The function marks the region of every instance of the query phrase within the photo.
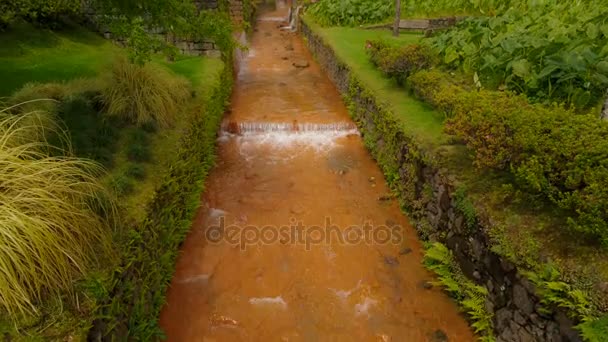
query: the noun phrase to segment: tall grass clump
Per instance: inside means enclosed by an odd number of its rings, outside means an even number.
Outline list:
[[[51,296],[58,297],[72,293],[74,283],[99,261],[107,261],[112,259],[110,239],[114,225],[114,205],[99,181],[102,170],[96,163],[71,157],[66,153],[60,155],[57,147],[52,146],[46,138],[50,134],[66,134],[56,125],[52,125],[39,112],[16,115],[0,109],[0,309],[5,311],[12,317],[38,313],[36,306]]]
[[[102,91],[102,100],[108,115],[121,117],[128,122],[142,126],[148,124],[164,127],[171,126],[180,108],[190,96],[188,81],[180,77],[172,75],[169,71],[159,66],[148,63],[141,65],[131,63],[122,57],[114,63],[110,72],[105,79],[106,83]]]

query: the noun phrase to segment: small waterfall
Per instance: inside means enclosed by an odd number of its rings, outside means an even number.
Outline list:
[[[322,123],[301,123],[295,122],[291,123],[281,122],[239,122],[229,121],[222,124],[222,131],[227,133],[243,135],[248,134],[258,134],[278,132],[292,133],[305,132],[356,132],[357,128],[355,124],[350,122]]]

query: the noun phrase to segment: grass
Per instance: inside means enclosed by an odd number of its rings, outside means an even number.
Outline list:
[[[105,260],[111,255],[110,238],[114,228],[112,222],[114,208],[107,193],[99,181],[102,168],[96,163],[67,156],[53,157],[49,152],[56,152],[57,148],[48,144],[45,139],[49,132],[64,134],[57,126],[47,124],[52,121],[45,118],[41,120],[38,113],[30,113],[19,115],[7,114],[5,110],[0,110],[0,204],[0,275],[0,304],[11,317],[18,317],[38,312],[37,305],[49,295],[58,296],[65,291],[71,293],[73,283],[87,273],[94,261]]]
[[[152,125],[164,128],[174,126],[176,114],[190,96],[189,83],[183,78],[154,63],[147,63],[142,66],[130,62],[125,58],[119,58],[114,63],[109,73],[102,75],[104,82],[101,93],[102,101],[105,107],[104,111],[110,116],[119,117],[132,124],[140,126],[145,125]]]
[[[34,82],[53,82],[70,80],[76,78],[96,76],[120,51],[118,47],[96,34],[79,27],[75,27],[61,31],[54,31],[43,29],[36,29],[27,24],[20,24],[6,32],[0,33],[0,73],[3,77],[3,82],[0,82],[0,97],[6,97],[27,83]]]
[[[338,27],[322,28],[306,17],[306,22],[328,43],[332,46],[338,57],[347,64],[360,80],[382,101],[390,105],[397,117],[402,123],[405,131],[415,136],[421,141],[433,146],[439,145],[445,142],[445,137],[442,133],[443,127],[443,116],[436,112],[432,108],[409,95],[392,80],[385,78],[370,62],[365,50],[365,44],[367,40],[381,39],[396,44],[410,44],[418,42],[423,36],[417,33],[402,33],[395,38],[389,30],[368,30],[356,28]]]
[[[137,181],[130,193],[123,198],[122,205],[126,210],[130,219],[139,222],[146,218],[146,206],[154,196],[156,188],[161,182],[167,166],[174,158],[179,141],[190,122],[190,115],[196,115],[200,113],[195,108],[206,102],[209,90],[216,83],[220,73],[223,69],[223,64],[220,59],[204,57],[182,57],[173,62],[167,62],[160,57],[155,57],[154,62],[162,65],[169,70],[190,80],[197,97],[188,105],[184,105],[182,110],[177,112],[174,126],[147,134],[147,146],[149,150],[149,162],[135,163],[139,174],[145,175],[144,181]],[[114,157],[113,166],[110,176],[110,182],[127,177],[138,179],[132,174],[134,161],[129,160],[129,151],[128,142],[133,136],[135,128],[128,128],[119,134],[118,146],[123,146]]]
[[[421,34],[403,33],[398,38],[392,37],[390,30],[370,30],[358,28],[322,28],[307,17],[305,21],[309,27],[329,44],[340,59],[348,65],[357,78],[363,82],[381,102],[389,103],[395,116],[403,123],[403,131],[417,138],[419,142],[429,144],[440,166],[447,168],[455,181],[454,185],[466,188],[470,204],[492,218],[493,225],[488,233],[492,240],[492,247],[494,251],[525,269],[536,270],[548,261],[556,265],[565,281],[589,293],[598,309],[608,311],[608,297],[602,288],[608,281],[608,252],[591,243],[582,242],[563,228],[566,224],[563,213],[553,206],[514,189],[508,175],[482,171],[472,167],[472,159],[464,146],[451,143],[450,137],[443,133],[443,115],[416,99],[393,81],[386,78],[371,64],[365,52],[365,40],[381,38],[396,44],[415,43],[421,38]]]

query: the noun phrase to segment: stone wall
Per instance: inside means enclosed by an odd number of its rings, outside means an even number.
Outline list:
[[[493,316],[495,335],[498,341],[581,341],[573,326],[573,322],[559,309],[548,315],[543,311],[533,285],[519,273],[517,267],[491,250],[487,227],[492,225],[490,218],[479,217],[475,227],[467,226],[464,214],[458,210],[455,195],[455,180],[447,170],[437,167],[432,155],[424,152],[424,148],[415,142],[414,138],[403,132],[400,123],[395,120],[390,107],[378,101],[370,90],[351,73],[349,67],[338,58],[330,47],[303,22],[302,33],[307,39],[307,44],[319,63],[351,105],[351,115],[358,124],[366,145],[380,165],[388,179],[399,179],[392,185],[404,206],[417,209],[410,215],[421,236],[444,243],[453,253],[463,272],[467,277],[488,290],[486,308]]]

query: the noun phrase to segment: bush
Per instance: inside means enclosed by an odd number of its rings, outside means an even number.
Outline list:
[[[125,59],[119,59],[114,64],[106,79],[102,92],[102,101],[109,116],[119,117],[130,123],[139,125],[152,124],[162,127],[168,127],[172,125],[178,111],[190,95],[188,83],[185,79],[172,74],[164,68],[148,63],[142,66],[130,63]]]
[[[51,157],[46,151],[57,148],[48,145],[47,141],[37,139],[46,133],[36,134],[37,131],[50,131],[60,132],[57,126],[44,127],[34,114],[15,116],[0,110],[0,204],[0,246],[0,304],[13,318],[20,314],[37,313],[36,304],[50,296],[58,297],[65,291],[73,291],[74,282],[84,274],[94,262],[111,257],[110,237],[114,208],[99,180],[102,170],[100,166],[92,162],[65,156]]]
[[[394,15],[394,1],[362,0],[321,0],[311,6],[309,11],[318,23],[325,26],[352,26],[382,22]]]
[[[75,14],[81,9],[81,0],[0,0],[0,28],[8,26],[17,19],[21,18],[31,22],[48,24],[57,22],[61,16]]]
[[[404,46],[393,46],[382,41],[368,41],[366,47],[369,56],[372,63],[376,66],[387,76],[396,80],[399,85],[403,85],[407,79],[413,72],[430,68],[437,63],[436,59],[432,50],[424,45],[415,44]]]
[[[129,177],[139,180],[143,180],[146,176],[146,171],[143,165],[142,165],[138,163],[129,163],[126,168],[126,170],[125,174]]]
[[[12,105],[19,105],[19,110],[24,111],[41,109],[46,110],[52,110],[57,102],[47,100],[61,101],[73,94],[90,93],[98,93],[101,89],[101,84],[97,80],[91,79],[76,79],[71,81],[62,83],[27,83],[12,95],[8,102]]]
[[[75,154],[80,157],[89,158],[99,162],[106,166],[110,166],[113,158],[113,152],[115,151],[118,134],[118,129],[114,126],[99,113],[95,107],[95,94],[78,94],[67,98],[58,105],[57,110],[58,117],[62,119],[69,131],[72,145]]]
[[[115,195],[119,197],[131,194],[134,188],[134,180],[125,172],[111,176],[110,181],[110,187],[113,191]]]
[[[139,162],[144,162],[149,161],[151,157],[147,133],[141,129],[137,129],[130,134],[128,142],[127,152],[127,156],[129,160]]]
[[[513,175],[517,183],[531,193],[542,194],[546,198],[572,213],[568,223],[570,227],[590,238],[599,239],[608,247],[608,190],[605,185],[608,181],[608,122],[599,120],[589,115],[577,115],[561,107],[549,107],[538,104],[531,104],[525,97],[505,92],[483,90],[471,91],[450,83],[447,76],[442,76],[436,71],[422,71],[412,76],[408,81],[413,90],[450,116],[446,125],[446,131],[461,138],[475,154],[476,166],[508,171]]]

